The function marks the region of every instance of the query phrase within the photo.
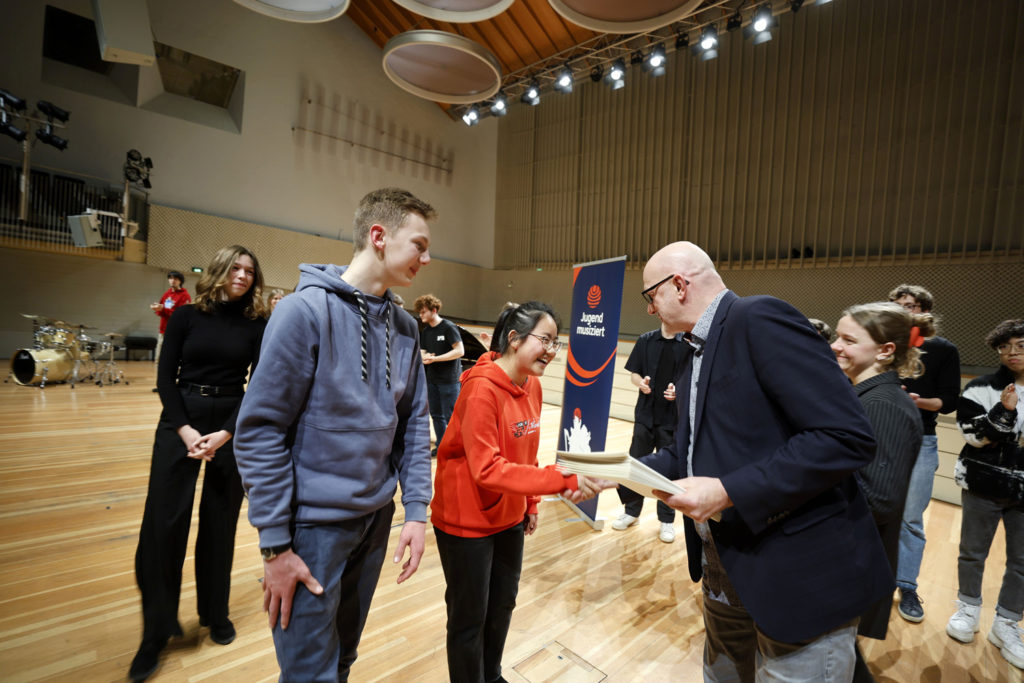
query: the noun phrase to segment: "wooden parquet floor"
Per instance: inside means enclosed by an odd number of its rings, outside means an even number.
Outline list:
[[[0,679],[7,681],[123,681],[141,635],[140,601],[134,580],[133,559],[146,489],[152,438],[160,407],[153,385],[154,364],[139,361],[121,364],[130,383],[103,387],[55,385],[44,389],[0,383]],[[659,543],[654,506],[649,501],[638,525],[625,532],[593,531],[556,499],[542,503],[540,529],[527,540],[520,595],[505,653],[505,677],[511,681],[700,681],[703,637],[698,588],[688,579],[681,523],[676,544]],[[1021,675],[984,639],[992,619],[1004,558],[1002,531],[997,537],[985,582],[982,632],[973,644],[960,645],[943,632],[953,606],[960,508],[933,500],[927,515],[928,545],[920,584],[927,615],[923,624],[907,624],[894,611],[888,641],[864,641],[864,648],[878,681],[1020,681]],[[428,529],[426,553],[419,572],[403,586],[395,585],[399,567],[386,563],[351,678],[357,681],[446,681],[444,583],[432,534]],[[229,647],[214,644],[195,616],[191,549],[186,561],[179,618],[187,634],[169,645],[154,681],[273,681],[279,675],[262,605],[261,568],[255,531],[246,523],[244,506],[236,541],[231,612],[239,636]],[[552,461],[560,409],[544,407],[542,463]],[[631,431],[631,423],[612,420],[607,447],[626,449]],[[610,520],[622,510],[614,493],[604,493],[598,513]],[[398,517],[390,546],[396,547]]]

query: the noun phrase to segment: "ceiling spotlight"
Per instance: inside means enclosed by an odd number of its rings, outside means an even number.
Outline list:
[[[37,106],[38,110],[52,120],[55,119],[62,123],[66,123],[70,115],[70,112],[54,105],[52,103],[45,101],[38,101]]]
[[[742,18],[741,13],[737,12],[729,17],[726,23],[726,31],[731,32],[740,28],[742,24]]]
[[[679,50],[689,47],[689,38],[687,33],[682,33],[677,36],[675,44],[676,49]]]
[[[553,87],[557,91],[566,94],[571,93],[573,89],[573,75],[572,70],[567,63],[558,73]]]
[[[636,50],[630,54],[630,64],[634,65],[642,63],[643,59],[643,54],[641,50]]]
[[[602,80],[604,72],[602,65],[597,65],[592,68],[590,72],[590,77],[593,82],[599,82]]]
[[[794,13],[798,12],[802,6],[805,0],[791,0],[790,3],[791,11]]]
[[[19,98],[8,91],[0,89],[0,105],[7,107],[15,111],[23,111],[27,107],[26,102],[23,98]]]
[[[751,21],[744,29],[744,38],[752,40],[755,45],[761,44],[772,40],[771,29],[777,27],[779,21],[773,16],[771,3],[767,2],[757,8],[752,16]]]
[[[507,99],[503,91],[499,91],[498,95],[494,99],[489,110],[493,116],[503,116],[508,113],[507,104]]]
[[[478,124],[480,118],[478,109],[476,105],[469,108],[462,116],[462,119],[467,126],[473,126]]]
[[[615,59],[612,63],[605,80],[612,90],[617,90],[622,88],[625,84],[624,80],[625,72],[625,62],[621,59]]]
[[[520,99],[521,102],[535,107],[540,101],[540,91],[539,84],[536,79],[532,79],[526,90],[523,94]]]
[[[699,43],[691,48],[691,51],[703,61],[706,61],[717,57],[718,34],[716,26],[713,23],[704,28],[701,34]]]
[[[37,140],[45,144],[52,146],[60,151],[64,151],[68,145],[68,140],[53,134],[49,124],[45,128],[36,130],[36,136]]]
[[[150,172],[153,167],[153,163],[150,157],[144,157],[137,149],[132,149],[127,152],[124,167],[124,176],[126,181],[132,183],[141,183],[145,189],[150,189],[152,186],[149,180]]]
[[[644,62],[644,69],[654,76],[662,76],[665,72],[666,57],[663,45],[657,43],[648,54]]]
[[[26,139],[27,135],[26,131],[19,128],[5,121],[0,124],[0,134],[6,135],[12,138],[19,143],[24,141]]]

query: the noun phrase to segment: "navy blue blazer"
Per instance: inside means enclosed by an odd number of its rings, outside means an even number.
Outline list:
[[[875,444],[866,414],[828,346],[799,311],[781,300],[764,296],[740,298],[728,291],[718,307],[709,335],[696,400],[693,475],[720,478],[734,505],[722,512],[721,522],[709,522],[721,561],[741,601],[759,628],[772,639],[793,643],[812,639],[861,615],[874,602],[895,590],[893,578],[874,521],[852,474],[874,458]],[[685,476],[689,427],[688,414],[691,362],[676,383],[679,418],[675,442],[644,461],[668,476]],[[684,518],[690,575],[695,582],[701,579],[701,543],[691,518]]]

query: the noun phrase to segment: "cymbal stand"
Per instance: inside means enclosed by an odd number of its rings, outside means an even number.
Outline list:
[[[80,324],[78,334],[75,338],[69,350],[74,358],[74,364],[73,369],[69,378],[70,387],[73,391],[77,383],[94,377],[97,373],[98,364],[89,354],[87,346],[90,340],[88,336],[84,334],[84,325]],[[86,363],[92,363],[92,368],[88,371],[82,371]]]
[[[96,382],[97,386],[103,386],[104,383],[111,384],[119,383],[123,381],[125,385],[129,384],[119,367],[114,358],[116,346],[111,339],[108,360],[102,366],[96,375]]]

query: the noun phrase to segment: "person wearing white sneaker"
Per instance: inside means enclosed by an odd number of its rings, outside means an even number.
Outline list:
[[[632,457],[640,459],[672,443],[677,419],[675,405],[676,389],[673,383],[691,351],[680,335],[672,334],[662,325],[660,329],[649,331],[638,338],[625,365],[638,392],[634,413],[634,428],[629,452]],[[625,510],[611,525],[614,530],[625,530],[636,523],[644,503],[643,495],[619,485],[617,492]],[[661,525],[659,540],[668,543],[674,542],[675,534],[672,525],[676,512],[659,499],[657,503],[657,516]]]
[[[999,354],[1000,365],[994,374],[976,378],[967,384],[957,405],[957,422],[966,442],[954,467],[954,479],[962,489],[962,519],[958,566],[958,600],[960,608],[947,624],[947,634],[962,642],[970,642],[977,628],[977,614],[980,610],[982,582],[986,559],[999,522],[1003,522],[1006,540],[1006,566],[997,602],[995,621],[988,639],[999,648],[1004,658],[1018,668],[1024,668],[1024,649],[1017,624],[1024,614],[1024,412],[1020,404],[1024,396],[1024,319],[1002,321],[990,332],[985,341]]]

